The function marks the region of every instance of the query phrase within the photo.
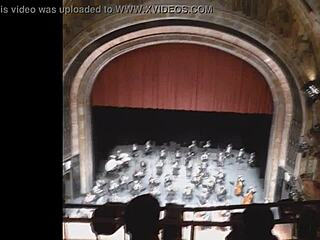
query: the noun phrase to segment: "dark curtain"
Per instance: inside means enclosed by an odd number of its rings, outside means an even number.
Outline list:
[[[97,164],[96,171],[103,171],[106,157],[111,154],[111,150],[120,145],[130,145],[134,143],[142,145],[149,139],[155,141],[156,145],[160,146],[164,144],[169,145],[170,142],[175,142],[184,147],[189,146],[192,140],[196,140],[201,147],[207,140],[211,140],[213,148],[226,148],[227,144],[232,143],[235,149],[245,148],[248,153],[255,152],[257,163],[261,171],[261,177],[264,176],[268,150],[269,136],[272,119],[272,115],[266,114],[253,114],[194,111],[170,110],[105,107],[96,106],[91,109],[92,117],[93,143],[94,157]]]
[[[204,46],[189,44],[161,44],[132,51],[113,60],[100,72],[93,87],[91,99],[92,106],[103,106],[122,107],[164,109],[245,113],[257,113],[272,114],[272,97],[268,86],[263,76],[253,67],[241,59],[220,50]]]

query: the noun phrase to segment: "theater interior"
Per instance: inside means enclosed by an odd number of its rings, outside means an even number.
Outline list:
[[[89,2],[93,6],[135,6],[146,7],[158,4],[177,6],[185,5],[192,9],[213,6],[215,11],[180,14],[176,12],[145,14],[120,13],[106,14],[68,14],[63,16],[63,194],[64,203],[63,239],[130,239],[123,222],[123,212],[127,203],[136,197],[145,194],[150,194],[158,200],[161,207],[160,217],[164,223],[159,233],[159,239],[225,239],[232,229],[232,216],[243,212],[249,205],[270,206],[275,222],[272,232],[279,240],[298,239],[297,230],[302,208],[308,206],[320,215],[320,10],[320,2],[309,0],[277,0],[173,1],[98,1]],[[106,230],[98,231],[92,222],[94,211],[106,206]],[[64,6],[88,6],[87,1],[63,1]]]

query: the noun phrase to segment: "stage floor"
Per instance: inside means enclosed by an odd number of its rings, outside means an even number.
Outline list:
[[[156,176],[156,164],[160,155],[160,147],[154,147],[152,153],[146,156],[143,153],[144,146],[139,146],[139,156],[135,158],[129,163],[129,167],[121,169],[115,176],[106,176],[104,168],[106,161],[99,166],[99,173],[97,179],[104,179],[107,183],[103,196],[91,203],[98,204],[103,204],[107,202],[129,202],[133,197],[137,196],[130,193],[133,183],[130,184],[128,190],[122,190],[113,194],[108,192],[107,187],[111,181],[118,181],[120,177],[124,175],[129,177],[129,181],[133,179],[133,175],[136,170],[140,169],[140,162],[144,161],[147,165],[145,177],[140,181],[145,190],[139,193],[139,195],[152,192],[149,182],[149,177],[156,177],[160,180],[160,184],[157,188],[161,194],[157,198],[162,206],[169,202],[185,205],[187,207],[207,206],[230,205],[241,204],[242,196],[237,197],[233,194],[234,190],[232,183],[236,182],[238,176],[242,175],[245,181],[244,193],[252,185],[256,190],[254,197],[254,202],[264,202],[264,192],[263,185],[264,179],[259,178],[259,168],[255,168],[249,167],[246,160],[241,163],[236,162],[236,158],[234,157],[225,160],[225,167],[217,167],[216,161],[219,150],[211,148],[208,150],[209,158],[207,171],[212,177],[218,169],[222,169],[225,174],[225,187],[227,191],[226,201],[218,201],[215,193],[212,193],[205,204],[201,204],[199,197],[203,190],[203,186],[194,187],[193,198],[190,200],[183,200],[183,190],[188,185],[194,186],[191,182],[191,178],[186,176],[185,158],[188,148],[181,148],[182,156],[180,163],[179,176],[173,176],[172,171],[172,163],[175,156],[175,145],[166,148],[167,152],[167,157],[164,163],[163,172],[161,176]],[[167,200],[167,190],[164,185],[164,177],[168,174],[173,178],[173,188],[176,189],[176,194],[173,200]],[[199,149],[199,151],[193,159],[193,173],[196,167],[201,164],[201,157],[202,149]],[[111,154],[115,154],[118,149],[123,153],[131,153],[132,146],[117,146]],[[239,151],[234,149],[232,152],[236,157]],[[78,199],[77,202],[82,201]]]

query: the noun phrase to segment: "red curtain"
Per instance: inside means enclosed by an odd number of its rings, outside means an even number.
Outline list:
[[[91,97],[92,105],[97,106],[127,107],[138,108],[169,109],[203,111],[250,113],[259,113],[272,114],[272,97],[268,86],[263,76],[253,67],[241,59],[220,50],[204,46],[189,44],[162,44],[139,49],[120,56],[108,64],[99,74],[93,88]]]

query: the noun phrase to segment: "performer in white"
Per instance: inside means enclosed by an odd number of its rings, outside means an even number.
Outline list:
[[[133,157],[137,157],[138,155],[138,145],[137,144],[133,144],[132,147],[132,155]]]
[[[200,156],[201,161],[208,161],[209,156],[207,152],[204,152],[201,156],[201,158]]]
[[[245,157],[245,149],[243,148],[241,148],[236,159],[236,163],[237,162],[241,163],[242,161]]]
[[[196,151],[196,146],[197,148],[196,143],[196,142],[194,139],[191,144],[191,145],[188,146],[189,152],[191,152],[192,155],[195,155]]]
[[[224,166],[225,156],[224,152],[220,152],[218,157],[217,166],[219,167],[223,167]]]
[[[232,147],[233,147],[232,144],[228,144],[225,152],[226,157],[229,158],[233,155],[231,155]]]
[[[184,199],[188,199],[189,200],[193,198],[193,186],[191,185],[187,185],[183,191],[183,197]]]
[[[145,144],[145,154],[147,155],[151,153],[152,151],[152,145],[150,140],[148,140]]]
[[[177,150],[175,154],[175,159],[177,160],[181,159],[182,155],[180,150]]]
[[[156,167],[156,173],[158,176],[162,175],[163,171],[163,168],[164,164],[163,160],[159,160],[158,162],[157,160]]]
[[[179,163],[177,162],[176,161],[173,165],[172,169],[172,173],[174,176],[178,176],[179,174],[180,166],[179,168]]]
[[[165,149],[161,149],[160,152],[160,159],[166,159],[167,155],[166,150]]]
[[[225,201],[226,199],[227,191],[224,185],[219,185],[217,189],[216,196],[217,194],[217,200],[220,201]]]
[[[208,151],[211,146],[211,141],[209,140],[207,140],[205,145],[203,147],[205,152]]]
[[[256,163],[255,158],[255,154],[253,151],[250,155],[250,157],[248,161],[248,164],[250,167],[254,167],[255,165],[255,161]]]

